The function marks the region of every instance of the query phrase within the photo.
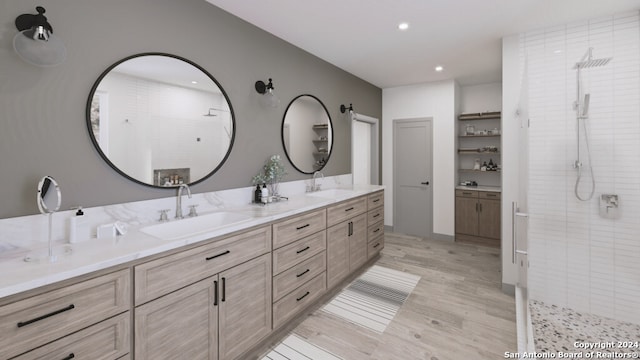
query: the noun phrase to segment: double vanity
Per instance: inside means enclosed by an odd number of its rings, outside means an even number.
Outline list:
[[[126,235],[107,241],[94,240],[74,245],[73,253],[55,263],[26,263],[19,260],[1,260],[0,267],[4,274],[0,282],[0,359],[178,359],[238,359],[290,322],[325,294],[338,290],[341,283],[377,255],[384,246],[384,200],[382,186],[354,186],[290,196],[288,201],[264,205],[229,206],[223,211],[204,213],[197,217],[132,227]]]

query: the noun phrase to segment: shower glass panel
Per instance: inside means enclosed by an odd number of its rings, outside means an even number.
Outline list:
[[[603,323],[613,322],[616,330],[640,326],[640,244],[638,240],[640,205],[640,168],[637,164],[640,140],[640,11],[626,13],[519,34],[520,68],[526,70],[526,99],[520,102],[528,105],[528,166],[526,208],[528,214],[526,239],[529,265],[526,282],[534,324],[547,315],[548,325],[563,317],[597,319]],[[567,340],[571,340],[573,326],[597,332],[598,327],[573,322],[565,327]],[[605,208],[603,199],[615,195],[618,208]],[[589,142],[591,174],[587,165],[586,138]],[[575,166],[577,158],[584,164],[580,175]],[[594,195],[589,197],[591,183],[595,178]],[[594,62],[594,66],[575,66]]]

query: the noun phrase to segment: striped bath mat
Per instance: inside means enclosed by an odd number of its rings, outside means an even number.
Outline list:
[[[378,333],[383,333],[401,306],[411,293],[420,279],[420,276],[415,275],[396,270],[374,265],[340,293],[328,304],[322,310],[335,315],[355,324],[362,326]]]
[[[338,357],[294,334],[291,334],[260,360],[338,360],[342,360],[342,358]]]

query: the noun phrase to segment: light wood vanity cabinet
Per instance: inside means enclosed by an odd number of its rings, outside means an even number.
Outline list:
[[[384,247],[384,192],[380,191],[373,194],[368,195],[368,202],[367,223],[368,227],[367,258],[370,259],[380,252]]]
[[[11,358],[53,341],[59,339],[95,324],[128,311],[131,303],[130,271],[126,269],[71,285],[5,305],[0,308],[0,358],[4,359]],[[60,353],[67,352],[72,353],[76,352],[83,353],[87,345],[92,346],[93,342],[90,338],[82,342],[82,335],[77,335],[74,341],[63,341],[48,349],[39,351]],[[119,342],[121,356],[129,352],[128,346],[124,347],[125,343]],[[26,359],[39,357],[27,353],[22,357]],[[106,354],[93,353],[98,358]],[[126,336],[120,332],[119,336]]]
[[[367,258],[367,216],[368,196],[363,196],[355,199],[346,201],[339,204],[328,207],[327,212],[327,222],[329,227],[327,231],[327,287],[331,288],[336,285],[354,270],[366,262]]]
[[[267,226],[209,244],[136,266],[136,274],[147,275],[153,271],[167,276],[167,290],[185,283],[190,284],[175,291],[166,293],[135,308],[135,359],[181,358],[196,359],[232,359],[236,358],[270,333],[272,329],[272,279],[271,256],[271,230]],[[181,261],[194,264],[196,268],[200,262],[190,262],[193,256],[205,259],[212,272],[218,271],[201,280],[204,270],[187,271],[192,277],[185,277],[166,269],[182,268]],[[146,287],[141,287],[146,293],[159,294],[145,290],[150,287],[155,289],[162,285],[152,285],[163,280],[160,275],[153,275],[154,281],[146,281]],[[254,259],[246,261],[247,257]]]
[[[466,190],[456,190],[455,215],[456,241],[470,242],[497,247],[500,247],[501,229],[501,223],[500,219],[501,215],[501,194],[497,192]]]
[[[273,262],[273,322],[274,328],[278,328],[322,295],[326,289],[326,209],[296,216],[273,224],[274,239]]]

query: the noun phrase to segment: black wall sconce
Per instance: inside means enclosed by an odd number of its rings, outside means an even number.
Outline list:
[[[13,43],[14,49],[19,56],[25,61],[33,65],[44,67],[57,66],[66,60],[66,49],[61,39],[53,34],[52,26],[44,15],[46,10],[39,5],[36,10],[39,14],[23,14],[17,17],[15,21],[15,25],[19,32],[14,36]]]
[[[258,93],[264,95],[263,100],[268,106],[273,107],[278,107],[280,103],[279,99],[273,92],[274,88],[273,83],[270,77],[267,84],[260,80],[255,82],[255,88]]]
[[[340,104],[340,112],[344,114],[347,110],[351,113],[353,112],[353,107],[351,103],[348,108],[343,103],[341,106]]]

